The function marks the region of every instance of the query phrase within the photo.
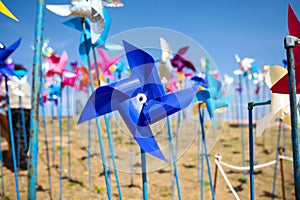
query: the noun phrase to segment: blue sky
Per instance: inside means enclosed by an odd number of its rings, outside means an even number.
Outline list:
[[[110,35],[112,35],[135,28],[150,27],[158,27],[171,29],[182,33],[192,38],[205,48],[215,62],[221,73],[226,73],[231,74],[233,70],[238,67],[234,59],[234,54],[238,53],[241,58],[246,57],[253,57],[256,61],[255,63],[260,66],[277,64],[281,64],[281,60],[285,57],[285,52],[283,46],[283,39],[288,34],[287,25],[287,17],[288,3],[291,3],[297,15],[300,16],[300,5],[299,1],[274,0],[254,0],[244,1],[230,0],[224,1],[218,0],[206,1],[192,0],[188,1],[154,0],[149,1],[133,0],[123,0],[125,7],[121,8],[109,8],[108,11],[112,20]],[[0,26],[1,30],[0,39],[4,44],[8,45],[14,42],[17,38],[22,37],[23,39],[21,46],[12,56],[15,62],[24,64],[27,68],[31,69],[33,60],[33,51],[31,47],[34,42],[34,38],[36,5],[36,1],[2,0],[7,7],[18,17],[20,21],[16,22],[5,16],[0,13]],[[80,33],[72,30],[62,24],[67,18],[57,16],[49,11],[45,9],[44,28],[44,38],[49,38],[51,46],[60,54],[65,48],[69,55],[70,61],[80,60],[77,49]],[[45,4],[68,4],[71,0],[47,0]]]

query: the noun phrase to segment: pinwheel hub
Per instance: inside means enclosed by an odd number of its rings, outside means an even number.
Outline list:
[[[139,93],[136,97],[138,103],[143,104],[147,102],[147,96],[145,94],[141,93]]]

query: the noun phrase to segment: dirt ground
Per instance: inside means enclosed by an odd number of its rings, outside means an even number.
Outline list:
[[[62,140],[63,144],[63,199],[107,199],[102,164],[97,156],[92,157],[91,162],[91,181],[89,184],[88,168],[86,156],[87,152],[82,140],[77,132],[78,130],[86,134],[86,131],[79,130],[74,129],[74,121],[71,121],[71,179],[68,179],[68,164],[67,131],[66,119],[64,117],[63,124],[63,136]],[[189,148],[185,148],[182,155],[178,158],[177,162],[181,191],[183,199],[200,199],[200,183],[198,180],[198,175],[197,138],[195,134],[190,134],[189,139],[183,135],[179,137],[179,142],[185,142],[189,140],[191,144]],[[213,176],[215,175],[215,169],[214,156],[219,153],[222,157],[222,161],[237,166],[242,166],[241,129],[240,127],[229,126],[228,122],[222,126],[217,128],[220,133],[215,145],[209,154],[211,168]],[[160,167],[147,174],[148,180],[149,199],[162,200],[172,199],[172,191],[170,182],[170,167],[166,164],[164,168]],[[256,160],[257,164],[265,163],[275,159],[278,123],[273,123],[261,138],[256,138]],[[39,150],[37,192],[37,199],[50,199],[44,132],[41,124],[39,139]],[[142,178],[140,173],[135,173],[131,183],[131,177],[129,172],[125,170],[119,170],[119,177],[124,200],[142,199]],[[256,199],[272,199],[273,176],[274,172],[274,165],[255,171],[255,193]],[[52,193],[53,199],[59,199],[59,135],[56,129],[55,148],[55,163],[52,162],[52,143],[50,123],[48,118],[48,132],[49,152],[51,163]],[[243,171],[238,171],[222,166],[228,178],[241,199],[250,199],[249,184],[249,174],[247,171],[247,180],[245,184],[243,181]],[[288,161],[283,161],[284,167],[285,191],[287,199],[294,199],[293,176],[292,162]],[[5,195],[1,199],[16,199],[14,174],[4,166],[4,189]],[[226,184],[220,172],[218,172],[216,190],[216,199],[235,199]],[[19,180],[21,199],[27,199],[27,171],[19,171]],[[112,127],[112,134],[114,134],[114,140],[115,146],[129,146],[129,137],[122,137],[121,132]],[[205,170],[204,199],[211,199],[211,194],[205,159],[204,161]],[[276,199],[282,199],[280,168],[279,166],[277,174]],[[249,165],[248,146],[248,126],[244,127],[246,164]],[[111,176],[113,199],[118,199],[118,191],[114,172]],[[290,143],[289,130],[286,130],[286,155],[291,157],[291,147]],[[140,165],[137,159],[134,166],[136,172],[140,171]],[[118,160],[129,160],[121,156],[116,156],[117,164],[122,165]],[[4,141],[3,148],[5,150],[7,146]],[[175,191],[175,199],[177,199],[177,192]],[[94,126],[91,131],[96,131]],[[134,141],[133,146],[138,146]],[[124,166],[117,166],[121,168]]]

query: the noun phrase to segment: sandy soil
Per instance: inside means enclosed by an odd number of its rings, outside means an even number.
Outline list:
[[[68,177],[68,160],[66,119],[64,119],[63,130],[63,199],[106,199],[105,179],[101,174],[103,171],[102,164],[95,155],[91,160],[91,184],[88,180],[87,151],[75,129],[72,121],[71,144],[71,181]],[[198,161],[197,152],[197,137],[191,136],[189,140],[193,143],[177,161],[178,169],[180,177],[181,191],[183,199],[200,199],[200,184],[198,180],[197,165]],[[216,144],[209,155],[213,177],[215,173],[214,155],[218,154],[222,154],[222,161],[233,165],[242,166],[241,129],[238,127],[229,127],[228,123],[218,129],[221,134]],[[172,199],[172,192],[170,184],[170,168],[167,166],[156,171],[148,173],[148,181],[149,199],[162,200]],[[277,122],[265,132],[264,136],[256,139],[256,160],[258,164],[268,162],[275,159],[277,136]],[[43,129],[41,126],[39,138],[39,149],[37,193],[37,199],[50,199],[49,192],[48,172],[46,163],[46,151],[44,141]],[[255,191],[256,199],[271,199],[273,183],[274,165],[261,169],[255,171]],[[134,173],[133,185],[131,185],[130,173],[119,170],[119,176],[122,188],[123,199],[142,199],[142,190],[141,173]],[[233,186],[238,193],[240,199],[249,199],[250,195],[249,190],[249,173],[247,173],[247,182],[243,184],[243,172],[230,169],[224,166],[223,168]],[[52,185],[52,193],[53,199],[59,199],[59,134],[56,132],[55,163],[51,163]],[[292,162],[284,161],[284,169],[285,191],[287,199],[294,199]],[[16,199],[14,174],[4,166],[4,178],[5,196],[1,199]],[[233,195],[230,191],[220,173],[218,172],[216,190],[216,199],[234,199]],[[27,199],[27,171],[20,171],[19,176],[19,182],[21,195],[21,199]],[[129,145],[129,137],[122,139],[119,132],[114,133],[115,146]],[[206,164],[205,165],[205,180],[204,199],[211,199],[211,194],[210,190]],[[282,199],[280,168],[279,167],[277,176],[276,199]],[[111,175],[113,199],[118,199],[118,192],[114,174]],[[246,146],[245,151],[247,165],[249,164],[248,147],[248,127],[245,127],[245,142]],[[291,153],[290,138],[287,130],[286,132],[286,155],[291,157]],[[51,145],[51,130],[49,126],[48,132],[49,150],[50,158],[52,158]],[[138,160],[134,170],[139,171]],[[4,150],[8,146],[4,142],[3,146]],[[177,199],[177,194],[175,190],[175,199]],[[122,158],[119,156],[117,160]]]

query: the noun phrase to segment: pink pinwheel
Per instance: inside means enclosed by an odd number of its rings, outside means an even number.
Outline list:
[[[300,23],[291,6],[292,5],[289,5],[288,12],[288,24],[289,34],[296,37],[300,38]],[[288,80],[288,73],[286,73],[283,77],[270,88],[270,90],[274,93],[288,94],[289,93]],[[299,94],[300,92],[300,74],[298,70],[299,70],[300,66],[300,48],[299,46],[295,46],[293,50],[294,54],[295,67],[296,75],[296,86],[297,94]]]
[[[100,68],[103,73],[103,74],[106,78],[110,78],[113,79],[113,75],[110,70],[110,67],[117,63],[120,59],[121,56],[119,55],[111,59],[106,53],[103,49],[99,48],[96,48],[101,57],[97,59],[97,64],[99,68]],[[93,70],[96,66],[94,62],[92,65]]]
[[[75,83],[79,75],[79,70],[77,67],[75,70],[75,73],[71,72],[65,70],[63,74],[62,89],[67,85],[68,85],[74,88],[79,90],[79,87],[76,86]]]
[[[194,66],[190,60],[189,60],[184,56],[187,51],[189,47],[187,46],[180,49],[179,50],[175,56],[171,59],[170,60],[171,63],[174,68],[177,68],[177,71],[180,72],[182,71],[185,66],[193,71],[197,71],[196,70]]]
[[[63,51],[61,57],[57,57],[57,56],[55,53],[53,56],[53,54],[48,58],[45,59],[48,64],[49,62],[50,67],[48,71],[46,73],[46,78],[49,84],[52,84],[53,80],[53,78],[54,74],[58,74],[60,76],[64,76],[65,69],[64,69],[68,59],[68,56],[66,51]]]

